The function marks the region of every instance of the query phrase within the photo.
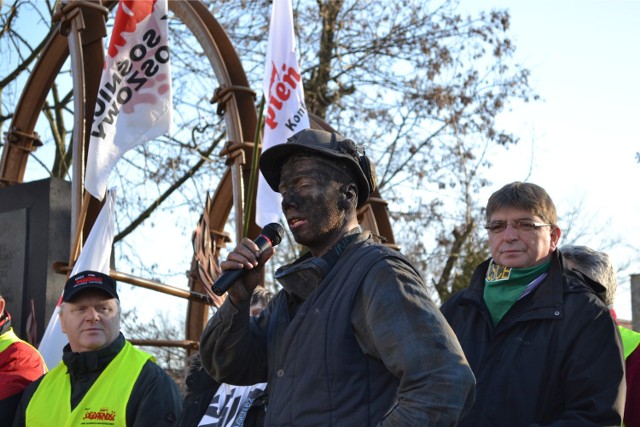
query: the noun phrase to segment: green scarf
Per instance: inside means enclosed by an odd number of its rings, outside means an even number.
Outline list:
[[[511,268],[498,265],[491,260],[485,280],[484,297],[485,302],[489,310],[494,326],[498,323],[519,298],[527,286],[539,276],[547,271],[551,261],[532,267],[526,268]]]

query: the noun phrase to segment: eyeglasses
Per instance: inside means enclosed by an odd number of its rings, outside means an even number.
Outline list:
[[[499,221],[494,221],[485,225],[485,229],[492,233],[496,234],[505,231],[508,225],[511,225],[513,229],[517,231],[529,232],[534,231],[542,227],[548,226],[552,226],[552,224],[544,223],[540,223],[529,220],[517,220],[513,222]]]

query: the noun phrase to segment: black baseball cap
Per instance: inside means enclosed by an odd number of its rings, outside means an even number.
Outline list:
[[[273,190],[277,193],[280,182],[282,167],[291,156],[300,152],[305,152],[322,157],[340,161],[349,166],[353,173],[358,190],[358,207],[362,206],[376,187],[376,176],[374,167],[364,153],[364,149],[352,140],[345,137],[336,132],[314,129],[305,129],[290,137],[285,143],[273,146],[263,152],[260,158],[259,167],[266,181]]]
[[[100,272],[92,271],[83,271],[71,277],[66,282],[63,294],[63,301],[68,302],[80,292],[90,289],[95,289],[100,290],[119,300],[116,288],[116,282],[109,276]]]

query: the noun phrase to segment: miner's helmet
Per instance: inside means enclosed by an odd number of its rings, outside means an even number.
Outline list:
[[[275,192],[279,192],[279,186],[282,167],[291,156],[302,152],[338,161],[348,166],[351,171],[358,189],[358,207],[362,206],[376,188],[376,177],[375,170],[369,159],[365,154],[362,146],[357,144],[352,140],[344,137],[336,132],[313,129],[305,129],[288,138],[286,143],[276,145],[264,151],[260,158],[259,167],[266,181]]]

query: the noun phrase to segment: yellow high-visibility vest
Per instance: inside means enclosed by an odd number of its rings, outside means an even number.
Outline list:
[[[640,345],[640,333],[624,327],[618,326],[622,340],[624,355],[625,361],[631,353]]]
[[[12,344],[18,342],[22,341],[14,332],[12,327],[8,331],[1,335],[0,336],[0,352],[4,351],[7,348]],[[27,344],[29,343],[24,342]]]
[[[26,427],[66,427],[87,425],[114,426],[126,427],[126,408],[134,385],[144,365],[148,360],[153,359],[151,355],[136,348],[127,341],[119,354],[111,361],[76,407],[71,411],[71,387],[70,380],[66,365],[62,362],[43,378],[26,409]]]

